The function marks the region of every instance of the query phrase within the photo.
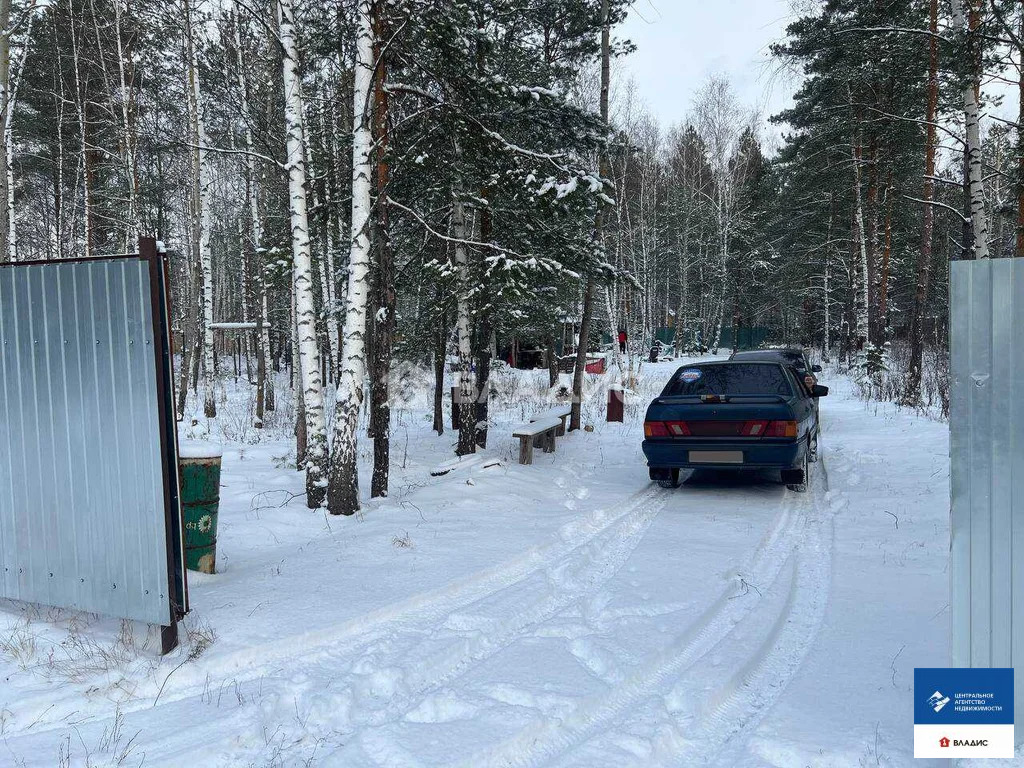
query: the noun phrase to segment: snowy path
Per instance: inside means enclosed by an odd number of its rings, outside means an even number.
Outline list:
[[[605,731],[647,698],[660,695],[682,702],[700,698],[695,721],[687,724],[687,732],[698,734],[685,739],[663,735],[653,754],[645,755],[640,764],[648,765],[660,756],[687,766],[709,758],[708,746],[712,736],[730,737],[729,729],[722,727],[726,707],[735,705],[732,695],[740,685],[748,686],[743,695],[750,694],[753,674],[773,655],[793,657],[792,650],[783,646],[780,629],[804,631],[795,644],[811,641],[821,614],[817,609],[805,617],[806,605],[824,606],[821,594],[828,582],[817,580],[828,567],[828,546],[815,546],[806,530],[813,525],[809,514],[814,502],[804,497],[787,496],[762,542],[744,567],[738,569],[732,582],[700,617],[665,648],[646,657],[630,675],[610,690],[582,703],[562,722],[539,722],[498,747],[466,762],[467,766],[485,764],[517,766],[541,765]],[[757,585],[775,585],[780,578],[790,581],[783,606],[770,605],[766,595]],[[800,579],[784,575],[799,549]],[[698,662],[711,654],[728,660],[698,670]],[[764,640],[751,649],[741,647],[751,638]],[[756,614],[764,608],[769,621],[765,627]],[[687,755],[688,744],[697,747],[697,754]],[[721,679],[713,681],[708,673],[716,673]],[[758,685],[780,685],[775,680]]]
[[[266,546],[242,553],[237,569],[194,585],[194,603],[215,605],[206,615],[222,635],[203,656],[180,666],[109,671],[86,684],[41,685],[23,671],[11,673],[18,700],[0,695],[2,750],[29,765],[50,765],[64,748],[78,761],[114,758],[130,746],[125,764],[214,766],[233,765],[443,766],[715,766],[904,764],[910,753],[908,670],[945,654],[944,638],[921,637],[919,615],[942,612],[944,577],[933,553],[941,548],[943,513],[913,505],[927,475],[928,494],[942,498],[942,443],[901,458],[908,427],[935,443],[944,427],[895,412],[870,413],[842,387],[827,404],[822,456],[808,494],[790,493],[772,477],[695,473],[675,492],[652,487],[638,458],[637,424],[603,425],[595,434],[569,436],[558,453],[533,467],[460,470],[411,492],[412,552],[388,544],[401,522],[372,513],[339,559],[336,540],[287,540],[288,528],[274,528]],[[848,724],[839,736],[834,720],[847,706],[880,712]],[[917,581],[919,588],[894,599],[888,575]],[[245,622],[240,616],[264,616],[266,603],[288,623]],[[269,552],[282,564],[271,579],[256,578]],[[903,460],[906,477],[864,473]],[[848,605],[851,587],[876,602],[869,610]],[[378,587],[350,594],[345,584],[372,575]],[[237,529],[248,537],[272,524],[258,516]],[[846,664],[850,642],[865,651]],[[900,661],[900,647],[924,648]],[[299,553],[306,572],[288,566]]]

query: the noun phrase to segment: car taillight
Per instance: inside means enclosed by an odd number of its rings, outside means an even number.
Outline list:
[[[770,421],[767,426],[763,436],[771,437],[793,438],[797,437],[797,421]]]
[[[756,437],[760,437],[765,435],[769,422],[763,420],[745,421],[740,433],[743,436]]]
[[[669,433],[666,425],[664,422],[656,421],[648,421],[644,423],[644,429],[645,437],[668,437]]]
[[[691,433],[686,422],[680,421],[663,422],[659,421],[647,421],[644,425],[645,437],[673,437],[690,436]]]

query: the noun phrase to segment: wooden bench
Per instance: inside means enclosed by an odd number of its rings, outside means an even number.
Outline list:
[[[571,405],[560,405],[543,412],[537,413],[530,418],[531,423],[545,419],[556,418],[560,419],[561,425],[556,436],[564,436],[566,432],[566,419],[571,415]]]
[[[556,434],[563,423],[562,419],[555,417],[548,417],[514,427],[512,434],[521,440],[519,464],[532,465],[533,459],[534,440],[538,440],[545,453],[555,453],[555,446]]]

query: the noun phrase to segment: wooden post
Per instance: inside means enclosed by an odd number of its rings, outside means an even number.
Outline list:
[[[531,465],[533,462],[533,451],[534,445],[532,436],[520,436],[520,442],[521,440],[519,463],[522,465]]]
[[[624,395],[621,386],[617,385],[609,386],[608,395],[607,411],[606,418],[607,422],[617,422],[622,423],[624,420]]]
[[[451,429],[455,431],[459,430],[461,425],[459,404],[460,402],[460,388],[454,385],[451,389],[452,415],[451,416]]]

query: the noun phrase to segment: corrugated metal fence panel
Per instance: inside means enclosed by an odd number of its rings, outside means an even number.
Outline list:
[[[1024,259],[995,259],[954,262],[951,266],[951,447],[951,605],[953,666],[996,667],[1024,666],[1024,611],[1013,609],[1024,601],[1024,351],[1020,335],[1024,330]],[[1024,675],[1016,675],[1016,708],[1024,708]]]
[[[0,538],[0,595],[25,601],[72,608],[159,624],[170,622],[166,517],[153,332],[154,325],[149,265],[141,259],[131,258],[7,266],[0,270]]]

